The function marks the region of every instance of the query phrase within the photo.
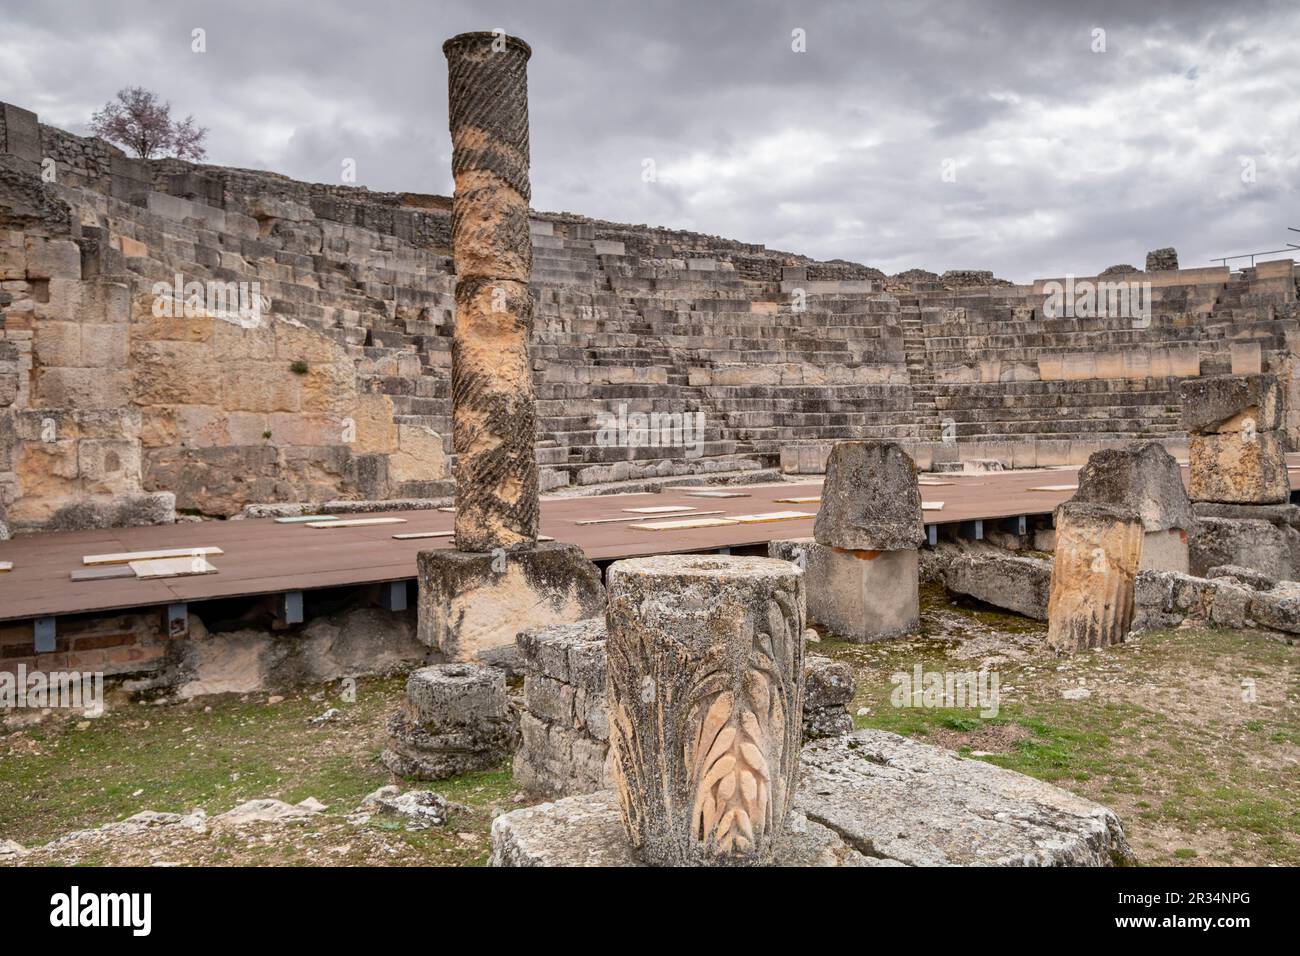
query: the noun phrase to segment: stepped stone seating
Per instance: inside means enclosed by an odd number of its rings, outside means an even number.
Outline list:
[[[17,528],[159,520],[169,509],[230,516],[259,501],[441,498],[452,493],[449,384],[451,331],[455,318],[449,198],[297,182],[271,173],[127,157],[110,145],[43,125],[29,112],[4,104],[0,118],[0,517]],[[1288,391],[1288,436],[1300,442],[1300,317],[1293,262],[1263,263],[1235,274],[1216,268],[1123,273],[1125,281],[1151,282],[1151,320],[1144,328],[1124,318],[1044,318],[1044,281],[1016,286],[973,271],[895,276],[853,263],[827,262],[697,233],[534,212],[532,289],[537,302],[532,347],[538,418],[537,452],[543,489],[690,474],[821,470],[834,442],[866,439],[898,442],[921,468],[972,458],[998,459],[1009,467],[1081,463],[1097,449],[1143,437],[1185,454],[1177,382],[1200,374],[1275,373]],[[184,283],[257,285],[260,321],[208,301],[197,314],[157,315],[154,308],[179,278]],[[605,424],[652,413],[703,415],[700,429],[611,442]],[[40,160],[54,159],[55,182],[42,182]]]

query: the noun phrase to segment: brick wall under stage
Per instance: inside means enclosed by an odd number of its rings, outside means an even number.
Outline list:
[[[450,493],[449,349],[454,307],[448,199],[297,182],[275,174],[162,160],[138,162],[103,142],[41,125],[34,113],[0,105],[0,520],[18,529],[150,522],[179,510],[228,517],[252,502],[435,497]],[[835,440],[867,436],[901,440],[922,463],[954,457],[999,457],[1018,465],[1073,460],[1106,442],[1137,438],[1181,441],[1176,383],[1184,377],[1259,366],[1288,382],[1292,442],[1300,442],[1300,324],[1293,262],[1267,263],[1242,271],[1195,269],[1123,276],[1153,283],[1154,315],[1145,329],[1126,319],[1046,319],[1042,282],[1018,287],[978,272],[884,274],[855,263],[827,262],[697,233],[605,222],[576,215],[535,213],[533,287],[538,302],[533,347],[543,487],[692,472],[731,471],[816,459]],[[186,282],[257,283],[269,309],[253,329],[217,310],[171,318],[154,314],[155,286],[179,276]],[[697,448],[608,446],[599,440],[600,413],[703,412],[706,429]],[[43,159],[53,159],[54,182],[41,180]]]

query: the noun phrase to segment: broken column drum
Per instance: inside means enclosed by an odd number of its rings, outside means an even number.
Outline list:
[[[535,458],[535,405],[528,345],[534,307],[528,287],[533,259],[529,227],[529,137],[526,66],[532,51],[524,41],[497,33],[467,33],[449,39],[443,46],[449,69],[449,106],[455,188],[452,215],[452,239],[457,278],[455,294],[457,315],[452,340],[452,406],[456,491],[455,543],[458,550],[479,552],[533,547],[538,534],[538,470]]]
[[[628,836],[644,862],[653,865],[759,865],[770,862],[785,825],[795,788],[802,724],[804,595],[802,570],[787,562],[766,558],[687,555],[650,557],[617,562],[609,568],[607,691],[611,770]]]

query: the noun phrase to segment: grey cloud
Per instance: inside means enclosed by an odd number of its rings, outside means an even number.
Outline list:
[[[1136,4],[1123,0],[1057,4],[1028,0],[797,3],[774,0],[399,3],[326,0],[300,5],[258,2],[47,3],[5,0],[0,15],[0,98],[38,110],[44,120],[81,131],[90,113],[126,84],[145,84],[208,127],[211,162],[269,168],[303,179],[337,182],[342,158],[356,158],[359,182],[377,189],[446,192],[450,187],[442,39],[464,30],[502,27],[529,40],[534,200],[536,207],[710,232],[826,258],[848,258],[885,268],[987,268],[1017,280],[1141,261],[1146,249],[1175,244],[1188,264],[1226,253],[1281,246],[1297,214],[1300,69],[1289,38],[1300,33],[1300,9],[1278,0],[1237,8],[1212,0]],[[648,185],[639,178],[645,157],[657,162],[661,181]],[[1257,161],[1257,182],[1240,183],[1241,156]],[[208,53],[190,53],[190,32],[206,29]],[[791,29],[807,31],[807,53],[790,51]],[[1106,53],[1091,52],[1092,30],[1106,30]],[[957,182],[943,182],[939,164],[956,159]]]

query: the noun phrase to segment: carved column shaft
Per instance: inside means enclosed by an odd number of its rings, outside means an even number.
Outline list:
[[[788,562],[764,558],[681,555],[625,560],[611,566],[608,577],[608,695],[611,769],[629,839],[650,865],[755,865],[770,862],[775,844],[782,836],[795,787],[801,737],[805,600],[802,571]]]
[[[538,524],[538,472],[535,457],[535,404],[528,347],[534,309],[528,286],[532,256],[529,228],[529,144],[526,69],[531,50],[522,40],[493,33],[464,33],[445,42],[443,49],[448,61],[450,126],[455,184],[452,219],[452,239],[457,274],[456,299],[457,316],[452,343],[452,404],[456,491],[455,542],[460,551],[486,551],[530,547],[536,543]]]
[[[1047,644],[1060,654],[1120,643],[1125,639],[1132,620],[1134,604],[1134,581],[1141,558],[1144,533],[1141,519],[1136,511],[1107,505],[1067,502],[1055,510],[1056,544],[1048,609],[1049,627]]]

